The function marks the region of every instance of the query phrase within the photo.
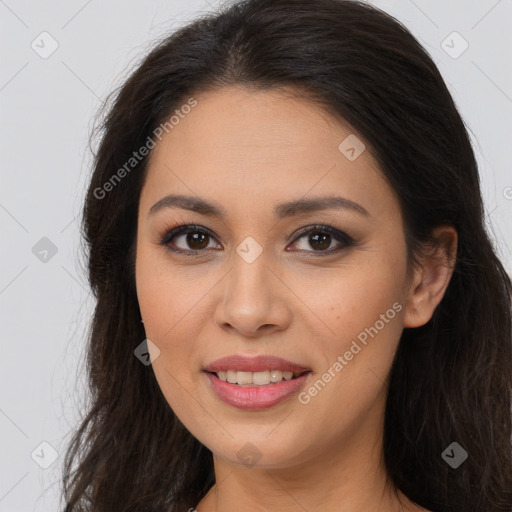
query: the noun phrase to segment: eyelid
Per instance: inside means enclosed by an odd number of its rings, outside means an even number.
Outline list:
[[[316,231],[326,233],[336,238],[341,238],[343,242],[348,244],[355,243],[355,239],[346,232],[342,230],[328,224],[311,224],[313,225],[308,225],[301,228],[290,236],[290,239],[293,235],[293,242],[310,232],[314,232]]]

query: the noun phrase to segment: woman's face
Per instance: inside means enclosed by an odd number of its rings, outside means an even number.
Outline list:
[[[374,158],[348,126],[336,121],[308,102],[269,92],[229,88],[196,95],[197,105],[164,135],[153,151],[140,200],[137,240],[136,276],[137,294],[147,336],[160,352],[152,349],[154,374],[169,405],[192,434],[225,462],[283,468],[367,446],[370,451],[381,434],[386,393],[385,383],[406,318],[409,287],[403,225],[397,197],[380,172]],[[276,361],[263,361],[262,366],[243,365],[240,358],[219,366],[219,377],[204,370],[215,361],[228,356],[276,356],[309,371],[293,382]],[[184,196],[213,205],[221,213],[213,215],[207,207],[195,210],[170,199],[151,211],[152,206],[170,194]],[[319,199],[321,208],[295,208],[294,203]],[[173,227],[191,224],[189,232],[166,236]],[[221,378],[238,379],[240,384],[224,382]],[[343,198],[347,201],[329,202],[330,197]]]

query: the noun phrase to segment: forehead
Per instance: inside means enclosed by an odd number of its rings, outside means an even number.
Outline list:
[[[151,196],[153,201],[170,192],[193,194],[204,197],[214,193],[220,202],[246,201],[259,199],[268,202],[269,198],[297,198],[309,193],[315,195],[336,192],[362,203],[374,201],[371,190],[376,188],[381,200],[393,200],[393,195],[381,173],[373,156],[366,149],[354,160],[349,160],[339,147],[348,137],[357,137],[349,125],[332,117],[312,102],[294,96],[288,91],[265,91],[235,87],[228,87],[195,95],[196,104],[187,114],[183,114],[157,145],[151,155],[143,196]]]
[[[344,125],[341,120],[334,119],[312,102],[295,97],[290,89],[267,91],[237,87],[227,87],[202,93],[195,96],[197,104],[167,133],[155,153],[164,152],[171,147],[176,157],[183,156],[184,151],[180,151],[180,147],[195,150],[187,155],[187,159],[224,158],[228,164],[230,158],[235,159],[238,165],[240,159],[255,159],[259,157],[265,161],[280,155],[290,158],[300,155],[305,156],[312,155],[317,159],[323,155],[325,160],[332,159],[332,148],[336,150],[339,142],[352,132],[349,126]]]

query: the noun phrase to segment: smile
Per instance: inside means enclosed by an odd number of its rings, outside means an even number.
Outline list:
[[[304,365],[271,355],[255,355],[234,354],[216,360],[203,368],[203,373],[209,381],[210,388],[221,401],[234,407],[242,409],[261,409],[271,407],[280,403],[299,393],[313,371]]]
[[[303,372],[296,372],[276,370],[270,370],[254,372],[246,371],[228,370],[216,372],[216,376],[223,381],[242,386],[263,386],[281,382],[284,380],[291,380],[300,376]]]

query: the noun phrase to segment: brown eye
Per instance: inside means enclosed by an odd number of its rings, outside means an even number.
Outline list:
[[[311,233],[307,235],[307,240],[307,241],[313,249],[317,250],[323,250],[328,249],[332,242],[332,238],[330,234],[322,233]],[[306,235],[304,235],[300,238],[304,238]]]
[[[209,231],[197,226],[189,225],[185,226],[181,226],[173,229],[167,233],[165,235],[159,244],[166,246],[170,250],[174,252],[190,253],[203,251],[208,248],[210,239],[213,238]],[[182,246],[176,248],[177,242],[181,237],[182,241]]]
[[[186,244],[188,244],[190,248],[194,250],[207,248],[208,244],[204,242],[208,240],[209,235],[204,233],[197,232],[195,233],[190,232],[185,234],[185,238]]]
[[[300,236],[296,238],[294,244],[296,244],[298,240],[305,238],[306,240],[303,248],[298,250],[309,252],[313,252],[331,254],[344,248],[352,246],[355,242],[349,235],[329,226],[315,226],[303,229]],[[334,241],[338,241],[338,248],[332,248],[331,245]],[[314,249],[309,251],[308,246]]]

